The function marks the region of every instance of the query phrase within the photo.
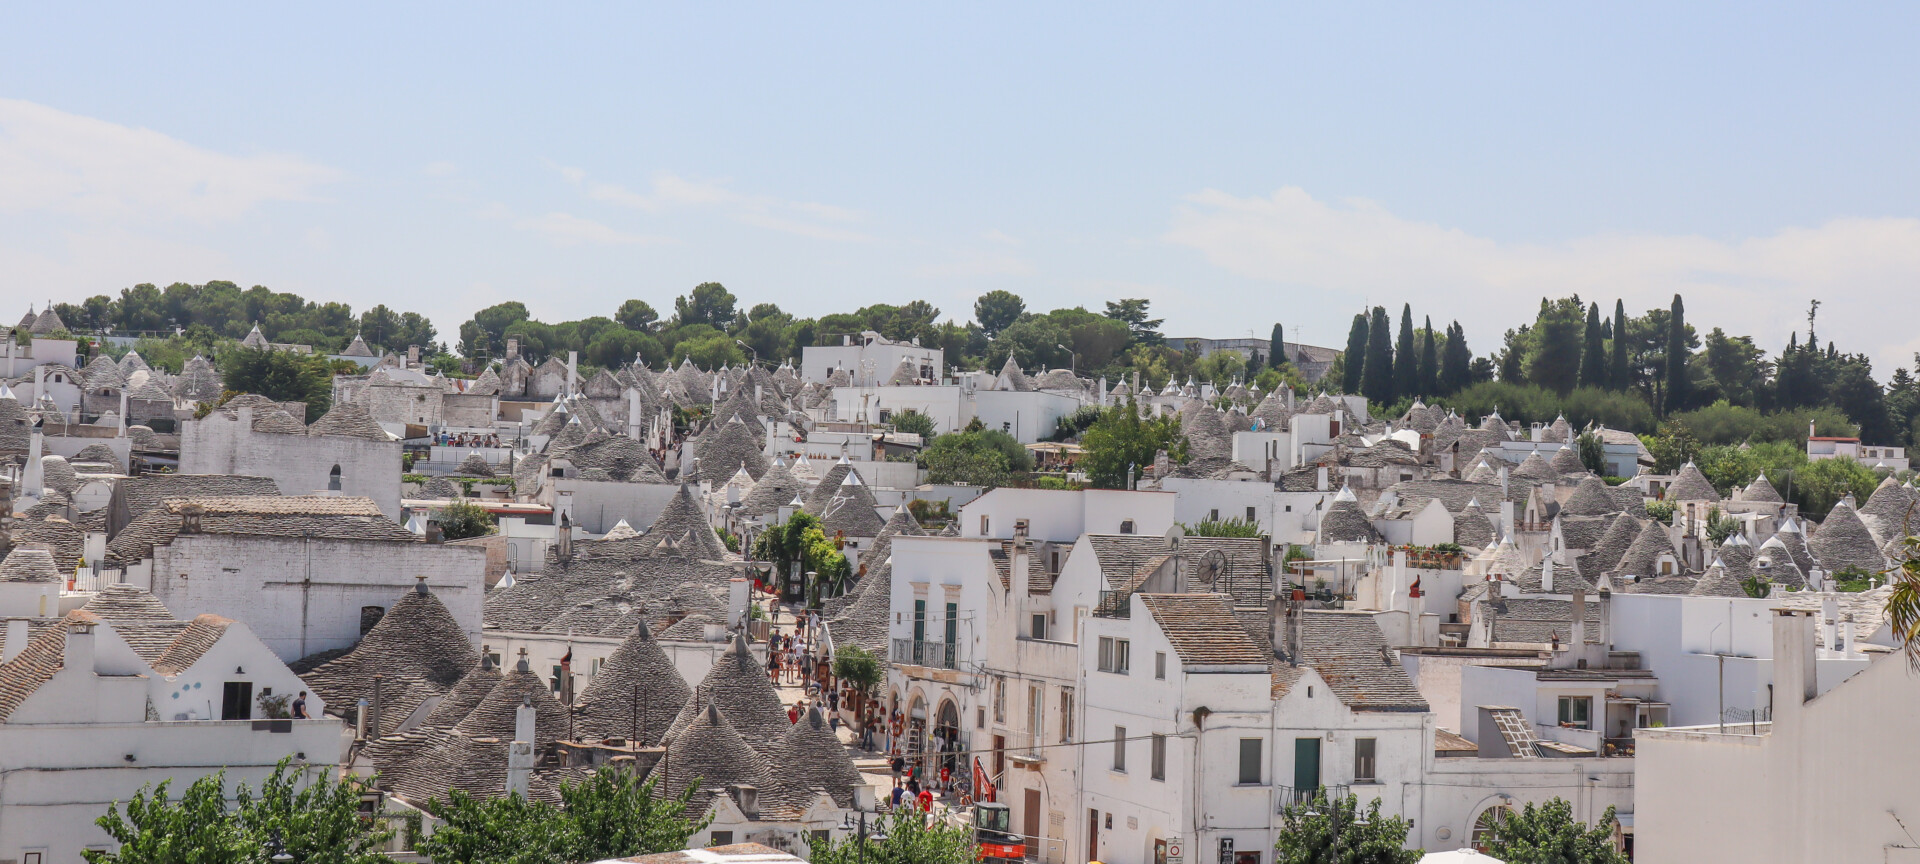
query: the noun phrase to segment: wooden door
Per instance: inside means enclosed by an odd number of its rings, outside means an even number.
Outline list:
[[[1297,795],[1307,796],[1308,801],[1320,785],[1320,777],[1321,739],[1316,738],[1296,738],[1294,768],[1294,785]]]
[[[1039,854],[1040,818],[1042,803],[1040,789],[1026,789],[1024,796],[1024,802],[1022,825],[1022,832],[1025,836],[1026,854],[1028,858],[1037,858]]]

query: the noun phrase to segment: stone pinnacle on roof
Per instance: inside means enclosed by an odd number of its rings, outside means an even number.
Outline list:
[[[1715,503],[1722,500],[1718,492],[1694,463],[1690,460],[1681,469],[1665,494],[1668,501],[1684,502],[1701,501]]]

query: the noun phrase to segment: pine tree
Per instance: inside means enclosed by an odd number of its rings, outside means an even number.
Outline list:
[[[1271,332],[1269,346],[1268,367],[1278,370],[1287,364],[1288,360],[1285,349],[1284,336],[1284,327],[1280,324],[1275,322]]]
[[[1419,373],[1419,394],[1423,397],[1433,397],[1438,391],[1438,366],[1435,333],[1432,328],[1431,319],[1429,315],[1425,320],[1425,326],[1421,333],[1421,353]]]
[[[1580,385],[1586,387],[1603,387],[1607,385],[1606,362],[1601,330],[1601,320],[1596,302],[1590,304],[1587,317],[1580,376]]]
[[[1343,377],[1342,384],[1343,392],[1347,394],[1356,394],[1361,390],[1368,338],[1368,318],[1364,312],[1354,316],[1343,358]]]
[[[1448,335],[1442,367],[1439,394],[1449,395],[1467,387],[1471,381],[1471,371],[1472,357],[1464,336],[1464,327],[1456,321],[1449,326]]]
[[[1411,317],[1410,304],[1404,304],[1395,347],[1394,376],[1395,398],[1404,397],[1415,393],[1419,390],[1418,354]]]
[[[1666,355],[1666,395],[1664,409],[1668,414],[1686,410],[1690,398],[1689,389],[1688,352],[1683,301],[1677,293],[1672,301]]]
[[[1617,300],[1613,326],[1613,340],[1608,378],[1608,383],[1611,388],[1617,390],[1627,389],[1631,384],[1628,362],[1628,327],[1623,300]]]
[[[1384,307],[1375,306],[1368,326],[1365,356],[1365,365],[1361,385],[1362,394],[1375,405],[1383,408],[1392,403],[1395,397],[1393,361],[1393,353],[1390,337],[1390,320]]]

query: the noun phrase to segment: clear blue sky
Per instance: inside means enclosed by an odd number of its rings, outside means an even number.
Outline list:
[[[1370,300],[1467,323],[1471,347],[1485,354],[1546,295],[1573,292],[1642,311],[1683,290],[1694,323],[1754,334],[1775,350],[1813,295],[1824,298],[1821,332],[1877,358],[1881,377],[1920,349],[1911,307],[1920,279],[1920,161],[1915,155],[1920,7],[1912,4],[1457,4],[1359,5],[980,4],[565,6],[443,3],[356,6],[12,4],[0,33],[0,295],[14,303],[114,292],[130,283],[229,279],[346,301],[428,311],[447,336],[480,305],[519,298],[545,321],[606,313],[635,295],[662,307],[698,281],[723,281],[746,303],[771,300],[803,316],[922,297],[963,321],[979,292],[1004,287],[1041,309],[1135,296],[1153,299],[1171,335],[1260,335],[1282,320],[1308,342],[1339,345],[1352,312]]]

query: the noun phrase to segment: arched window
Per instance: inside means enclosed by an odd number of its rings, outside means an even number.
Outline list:
[[[1504,806],[1496,806],[1481,813],[1474,823],[1471,834],[1471,847],[1481,852],[1487,851],[1494,835],[1510,814],[1510,809]]]
[[[340,491],[342,488],[342,471],[340,465],[336,464],[332,466],[329,474],[328,491]]]

